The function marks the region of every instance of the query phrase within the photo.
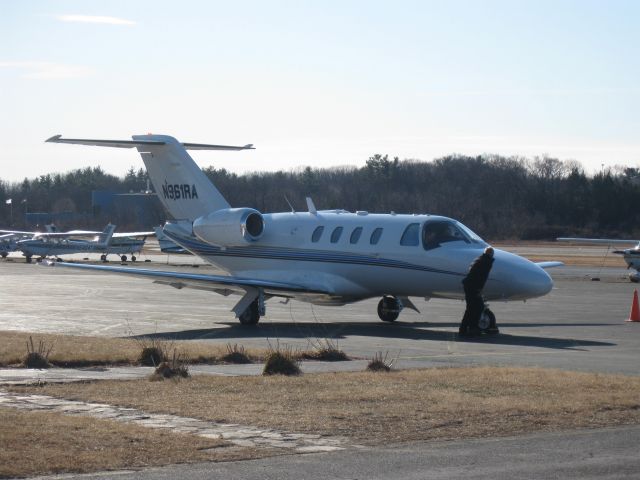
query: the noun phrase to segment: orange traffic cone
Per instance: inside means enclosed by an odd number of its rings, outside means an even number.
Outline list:
[[[638,300],[638,292],[637,290],[638,289],[634,290],[634,294],[630,313],[629,318],[626,322],[640,322],[640,310]]]

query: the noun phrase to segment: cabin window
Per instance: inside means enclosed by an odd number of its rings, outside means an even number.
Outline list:
[[[319,241],[321,237],[324,230],[324,226],[318,226],[314,231],[312,235],[312,242],[314,242],[315,243]]]
[[[404,246],[415,246],[419,245],[419,223],[412,223],[407,226],[401,238],[400,244]]]
[[[383,231],[383,228],[379,227],[372,232],[370,239],[370,244],[372,245],[376,245],[380,239],[381,236]]]
[[[359,241],[361,234],[363,230],[363,227],[356,227],[351,234],[350,238],[350,242],[351,244],[355,244]]]
[[[423,229],[423,239],[424,249],[427,250],[433,249],[439,247],[444,243],[456,241],[463,241],[470,244],[470,240],[463,230],[458,227],[454,222],[445,220],[435,220],[426,222]]]
[[[339,240],[341,236],[344,227],[340,226],[334,229],[331,235],[330,239],[331,243],[337,243]]]

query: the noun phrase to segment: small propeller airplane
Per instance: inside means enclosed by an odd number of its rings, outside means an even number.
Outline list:
[[[471,262],[483,252],[488,244],[463,224],[453,219],[435,215],[371,214],[365,211],[317,210],[311,199],[307,199],[308,211],[264,214],[252,208],[232,208],[189,155],[186,150],[210,150],[239,151],[253,149],[253,145],[233,146],[181,143],[169,135],[134,135],[131,140],[104,140],[63,138],[57,134],[46,142],[138,149],[160,200],[174,220],[165,224],[163,231],[174,242],[194,254],[226,271],[228,275],[207,275],[110,266],[64,263],[56,264],[65,267],[142,276],[178,289],[194,288],[224,295],[239,294],[241,298],[232,309],[241,324],[255,325],[266,312],[265,301],[273,297],[310,302],[314,304],[339,306],[370,298],[380,297],[377,311],[381,321],[394,322],[404,308],[417,309],[409,297],[464,299],[462,283]],[[495,248],[495,261],[484,291],[486,300],[524,300],[545,295],[553,288],[553,281],[543,268],[559,266],[561,262],[534,262]]]
[[[64,255],[80,253],[100,253],[102,262],[106,262],[109,254],[117,254],[123,262],[127,260],[126,254],[130,252],[132,261],[136,261],[135,254],[141,251],[147,236],[154,235],[154,232],[129,232],[115,233],[116,225],[108,224],[102,232],[81,230],[74,230],[60,233],[53,225],[46,225],[47,232],[31,232],[0,230],[0,235],[6,235],[8,239],[6,251],[21,251],[27,263],[31,263],[32,257],[36,256],[42,259],[50,256],[57,257]],[[6,258],[5,250],[0,250],[0,255]]]
[[[622,255],[624,260],[627,265],[627,269],[633,269],[635,272],[630,272],[628,276],[631,282],[636,283],[640,283],[640,240],[635,240],[596,238],[568,237],[558,237],[556,241],[598,245],[605,245],[609,246],[620,245],[635,245],[632,247],[621,250],[615,250],[611,253]]]

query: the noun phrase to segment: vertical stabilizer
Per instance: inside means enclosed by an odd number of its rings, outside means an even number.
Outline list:
[[[101,247],[105,247],[109,245],[114,232],[116,227],[116,225],[109,223],[105,228],[98,238],[97,242]]]
[[[253,145],[233,146],[190,143],[181,143],[171,136],[149,134],[132,136],[133,140],[111,140],[64,138],[60,135],[55,135],[45,142],[123,148],[136,148],[142,157],[151,181],[162,204],[174,219],[192,221],[211,212],[231,207],[230,205],[188,154],[186,149],[197,150],[219,150],[236,151],[253,149]]]
[[[218,210],[231,207],[228,203],[187,152],[184,146],[173,137],[161,135],[141,135],[131,137],[135,140],[158,142],[158,144],[152,144],[136,146],[143,160],[152,183],[161,202],[174,219],[192,221],[199,217]]]

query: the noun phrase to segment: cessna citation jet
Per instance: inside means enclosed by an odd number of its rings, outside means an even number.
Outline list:
[[[232,208],[189,155],[186,150],[251,150],[253,145],[229,146],[181,143],[171,136],[151,135],[132,136],[133,140],[108,140],[70,139],[54,136],[46,142],[138,149],[159,198],[174,220],[164,226],[164,233],[178,245],[226,271],[229,275],[204,275],[110,266],[57,263],[61,266],[127,274],[153,278],[155,282],[178,288],[192,288],[212,291],[223,295],[240,294],[241,298],[232,309],[242,324],[255,325],[265,313],[265,301],[273,297],[299,300],[321,305],[342,305],[379,296],[378,315],[382,321],[394,322],[404,307],[417,310],[409,297],[461,299],[464,295],[461,283],[472,261],[482,253],[487,244],[468,228],[453,219],[431,215],[370,214],[366,211],[348,212],[344,210],[317,211],[311,200],[307,199],[308,211],[264,214],[252,208]],[[545,295],[552,289],[553,282],[543,268],[562,265],[558,262],[534,263],[516,255],[496,249],[494,265],[484,290],[486,300],[524,300]]]

